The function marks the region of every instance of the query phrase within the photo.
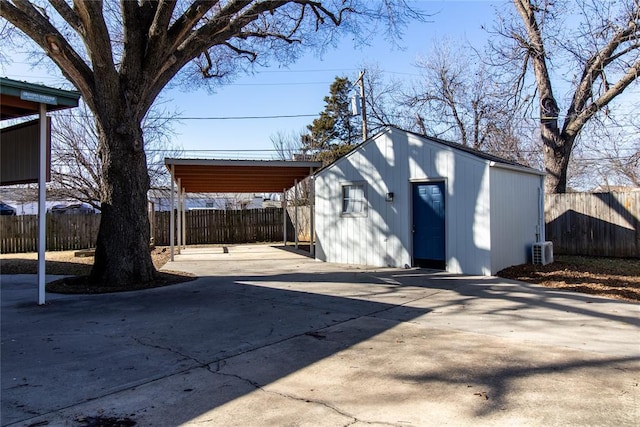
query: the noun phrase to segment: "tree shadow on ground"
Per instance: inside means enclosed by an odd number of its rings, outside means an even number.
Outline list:
[[[415,323],[416,319],[438,311],[464,312],[465,305],[481,300],[503,300],[503,306],[490,305],[485,314],[518,321],[518,308],[534,306],[556,311],[615,321],[638,326],[639,318],[599,311],[584,305],[589,296],[550,291],[531,285],[491,278],[473,278],[414,269],[344,270],[328,272],[204,276],[190,283],[147,291],[94,296],[55,296],[48,308],[20,303],[28,297],[3,300],[2,315],[2,365],[3,423],[31,420],[34,413],[43,415],[93,401],[100,406],[114,396],[128,396],[132,406],[125,409],[132,419],[151,413],[165,415],[171,424],[180,425],[272,384],[348,350],[358,349],[364,359],[383,370],[385,365],[374,364],[375,352],[363,353],[370,340],[384,338],[402,324],[417,329],[425,341],[417,344],[411,357],[431,368],[398,373],[392,369],[381,373],[401,381],[413,381],[425,389],[437,389],[439,384],[476,385],[488,394],[489,403],[475,414],[479,417],[502,410],[515,382],[524,378],[575,371],[615,367],[629,370],[629,363],[637,363],[638,357],[594,357],[588,360],[527,359],[535,346],[524,345],[517,356],[505,356],[504,341],[486,336],[473,348],[461,331],[447,331]],[[144,397],[148,391],[151,397],[163,383],[184,378],[179,393],[156,407]],[[488,364],[457,363],[467,351],[494,361]],[[45,364],[24,364],[24,353],[34,350]],[[31,384],[15,388],[15,376],[33,379]],[[206,399],[190,399],[186,389],[206,395]],[[393,357],[404,358],[402,347],[398,347]],[[328,404],[301,395],[311,403]],[[193,377],[197,370],[205,376]],[[395,397],[410,399],[410,395]]]

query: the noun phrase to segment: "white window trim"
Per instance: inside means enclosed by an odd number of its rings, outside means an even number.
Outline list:
[[[368,217],[368,208],[367,189],[367,185],[365,181],[357,181],[353,182],[340,182],[340,207],[341,217],[353,218],[364,217]],[[344,195],[345,187],[349,187],[349,186],[362,188],[362,204],[363,208],[361,212],[344,212],[345,204],[345,199]]]

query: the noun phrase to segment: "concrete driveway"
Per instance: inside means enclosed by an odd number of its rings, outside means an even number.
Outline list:
[[[148,291],[89,296],[48,295],[49,305],[36,306],[36,276],[1,276],[1,336],[2,425],[39,426],[44,425],[93,426],[112,425],[165,426],[188,425],[240,426],[366,426],[499,425],[545,426],[558,425],[628,426],[640,424],[640,305],[554,290],[497,278],[458,276],[417,269],[376,269],[320,263],[287,249],[256,245],[221,248],[188,248],[164,269],[190,271],[201,277],[193,282]]]

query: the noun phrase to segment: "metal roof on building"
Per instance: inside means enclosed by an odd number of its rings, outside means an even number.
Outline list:
[[[53,88],[37,84],[30,83],[4,78],[0,78],[0,96],[2,100],[0,104],[0,119],[12,119],[31,115],[38,114],[40,104],[46,104],[48,111],[52,111],[74,107],[77,107],[80,96],[80,92]]]

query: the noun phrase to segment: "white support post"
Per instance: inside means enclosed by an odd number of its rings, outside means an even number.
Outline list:
[[[181,180],[182,179],[178,178],[177,183],[177,213],[176,211],[177,219],[177,251],[179,255],[181,253],[182,243],[182,224],[181,217],[182,219],[181,211],[182,201],[181,203],[182,197],[182,193]]]
[[[175,193],[175,187],[174,183],[175,175],[175,167],[172,163],[171,168],[171,181],[170,204],[170,228],[169,232],[170,248],[170,257],[171,261],[174,261],[174,255],[175,231],[175,226],[174,209],[175,199],[174,201]]]
[[[40,102],[39,107],[39,117],[40,123],[39,134],[39,166],[38,189],[38,285],[38,304],[42,305],[46,303],[45,262],[46,240],[46,195],[47,145],[47,123],[46,104]]]
[[[283,218],[283,236],[284,246],[287,246],[287,210],[286,189],[284,189],[282,194],[282,198]]]
[[[186,249],[186,191],[183,189],[182,195],[183,193],[182,202],[183,200],[182,209],[182,241],[183,249]]]
[[[297,178],[294,182],[294,196],[295,202],[294,206],[295,228],[294,226],[295,240],[295,248],[297,251],[299,244],[299,229],[298,220],[299,222],[298,211],[299,198],[298,187],[298,182]]]
[[[309,205],[310,213],[309,211],[310,219],[310,252],[311,256],[315,257],[315,180],[313,174],[312,176],[313,171],[310,171],[310,190]]]

